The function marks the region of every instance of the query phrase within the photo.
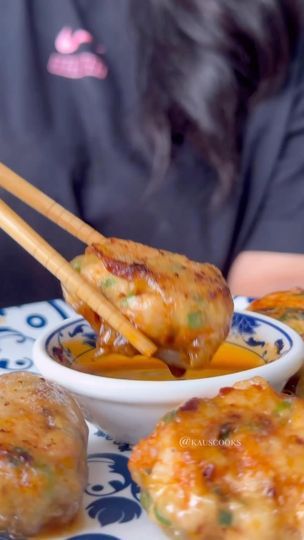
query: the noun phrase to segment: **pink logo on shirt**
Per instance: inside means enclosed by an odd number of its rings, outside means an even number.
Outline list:
[[[80,79],[86,77],[94,77],[100,79],[105,79],[108,73],[108,69],[104,61],[100,55],[105,52],[104,48],[101,44],[96,47],[97,54],[88,51],[76,53],[83,44],[93,44],[94,40],[93,36],[87,31],[83,29],[78,29],[74,31],[69,27],[64,27],[59,33],[55,40],[55,46],[56,52],[50,55],[47,67],[49,73],[60,76],[72,79]]]
[[[83,29],[79,29],[73,32],[71,28],[65,26],[59,33],[55,40],[55,47],[58,53],[64,54],[68,54],[76,52],[82,44],[90,43],[93,42],[93,37],[90,33]]]

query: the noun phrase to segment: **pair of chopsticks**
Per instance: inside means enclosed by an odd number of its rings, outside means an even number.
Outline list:
[[[74,294],[85,303],[113,328],[122,335],[141,353],[150,357],[157,349],[154,343],[131,324],[129,320],[98,291],[81,276],[77,271],[73,269],[69,262],[52,247],[0,198],[0,227],[59,280],[68,291]],[[87,224],[43,193],[3,164],[0,162],[0,186],[31,207],[86,244],[101,243],[106,240],[103,236]]]

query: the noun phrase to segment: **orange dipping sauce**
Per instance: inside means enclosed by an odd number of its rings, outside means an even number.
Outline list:
[[[64,344],[75,357],[79,356],[70,367],[73,369],[90,374],[113,378],[123,379],[156,381],[169,380],[176,380],[165,363],[157,358],[151,358],[140,355],[129,357],[118,354],[97,355],[93,348],[83,352],[83,346],[80,342],[74,341]],[[242,371],[263,365],[264,361],[255,353],[235,344],[225,343],[218,349],[209,366],[205,368],[187,370],[184,375],[177,380],[194,379],[219,376]]]

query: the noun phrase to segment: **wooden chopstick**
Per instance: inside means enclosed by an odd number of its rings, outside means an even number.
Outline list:
[[[48,196],[42,192],[2,163],[0,163],[0,186],[25,203],[49,219],[84,243],[88,245],[95,243],[101,243],[106,239],[100,233]]]
[[[82,279],[80,275],[71,268],[70,264],[3,202],[1,200],[1,213],[5,212],[18,223],[17,229],[18,235],[12,237],[19,243],[19,231],[23,228],[31,238],[35,238],[35,245],[20,244],[54,275],[60,280],[65,287],[76,294],[75,289],[67,286],[65,280],[72,281],[73,274],[73,285],[77,277],[78,297],[84,301],[106,321],[111,326],[121,334],[141,353],[150,356],[156,351],[156,346],[138,330],[133,327],[126,317],[105,298],[90,285],[90,295],[87,288],[88,284]],[[2,163],[0,163],[0,186],[86,244],[101,243],[105,242],[105,237],[37,188],[24,179]],[[45,264],[45,255],[52,250],[51,258],[48,262],[49,266]],[[1,227],[10,235],[10,233],[1,223]],[[89,294],[89,300],[84,298],[84,294]],[[53,260],[58,262],[54,269]],[[98,302],[98,309],[92,307]],[[83,292],[84,285],[87,292]],[[92,296],[94,290],[95,301]],[[42,252],[39,247],[43,245]],[[63,278],[59,277],[62,273]],[[39,254],[39,258],[35,255]]]
[[[87,283],[79,273],[73,269],[69,263],[2,200],[0,198],[0,227],[39,262],[55,276],[70,293],[74,294],[101,317],[114,329],[125,337],[138,351],[147,356],[151,356],[157,349],[153,342],[151,341],[138,330],[105,298],[91,284]]]

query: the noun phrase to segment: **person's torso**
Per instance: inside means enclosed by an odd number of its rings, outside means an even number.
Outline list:
[[[239,207],[243,187],[240,183],[219,210],[211,206],[211,196],[216,186],[216,179],[199,154],[189,144],[181,145],[167,177],[151,186],[152,157],[142,153],[134,135],[137,127],[140,98],[136,82],[138,50],[135,30],[129,17],[127,0],[44,0],[5,0],[1,4],[0,36],[0,159],[65,206],[77,213],[105,235],[123,237],[182,253],[196,260],[212,262],[224,270],[234,247]],[[22,300],[54,296],[56,289],[53,280],[15,246],[1,234],[1,252],[8,253],[14,272],[20,273],[19,261],[23,261],[21,281],[26,285],[18,289]],[[13,203],[67,258],[73,256],[82,247],[42,218]],[[2,305],[13,296],[11,280],[4,285]],[[28,279],[26,272],[34,272],[36,284]]]

